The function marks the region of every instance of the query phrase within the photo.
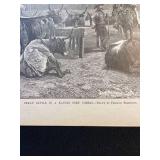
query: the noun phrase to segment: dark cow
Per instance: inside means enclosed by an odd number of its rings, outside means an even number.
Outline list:
[[[58,77],[62,78],[65,74],[66,73],[70,72],[67,70],[63,72],[61,71],[60,66],[58,62],[54,56],[54,53],[58,53],[64,56],[67,55],[66,48],[65,40],[70,38],[70,36],[66,38],[57,38],[55,37],[51,39],[36,39],[30,42],[26,47],[22,55],[21,56],[21,62],[20,60],[21,68],[21,73],[27,77],[40,77],[44,75],[49,72],[49,71],[54,70],[57,72]]]
[[[74,13],[69,13],[67,9],[65,9],[68,16],[65,20],[64,24],[65,22],[65,26],[85,26],[85,14],[87,10],[87,8],[81,13],[76,13],[72,14]]]
[[[127,72],[131,72],[131,71],[135,65],[139,63],[140,55],[140,44],[138,40],[131,41],[129,40],[122,40],[115,43],[110,44],[107,49],[107,51],[105,57],[106,68],[109,69],[115,69]]]
[[[21,49],[21,53],[23,52],[26,46],[27,45],[33,40],[42,37],[43,29],[42,30],[42,26],[41,22],[42,23],[41,19],[37,18],[21,18],[20,25],[20,39]]]

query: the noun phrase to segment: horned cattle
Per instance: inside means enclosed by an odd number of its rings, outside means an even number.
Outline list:
[[[65,22],[65,26],[85,26],[85,16],[87,9],[87,8],[81,13],[71,13],[67,11],[69,10],[65,9],[67,14],[67,19],[66,17],[64,24]]]
[[[60,24],[62,21],[61,15],[60,14],[63,7],[63,4],[61,7],[58,11],[56,11],[50,7],[52,6],[50,4],[48,7],[49,10],[47,15],[40,15],[36,13],[39,11],[37,11],[30,17],[21,17],[20,20],[20,37],[21,53],[23,52],[27,44],[29,44],[32,40],[40,38],[40,37],[45,38],[49,38],[50,35],[51,37],[53,33],[54,35],[55,24]]]
[[[132,68],[137,64],[139,63],[140,49],[140,44],[138,40],[131,41],[129,40],[122,40],[115,43],[110,44],[105,55],[105,61],[107,70],[108,69],[115,69],[127,72],[131,72]]]

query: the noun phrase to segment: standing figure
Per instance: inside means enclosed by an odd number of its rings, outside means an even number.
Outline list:
[[[96,42],[98,49],[99,47],[104,50],[105,49],[106,49],[107,32],[106,25],[106,16],[104,12],[103,11],[103,4],[96,4],[94,8],[96,13],[93,19],[93,20],[95,24],[93,28],[94,30],[95,28],[96,36]],[[100,40],[100,45],[99,42],[99,38]]]

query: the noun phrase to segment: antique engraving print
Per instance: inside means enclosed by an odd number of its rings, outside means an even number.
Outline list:
[[[114,111],[109,110],[104,112],[112,116],[119,121],[114,114],[116,111],[115,104],[118,104],[123,113],[127,114],[129,108],[129,113],[124,119],[131,118],[134,125],[139,125],[140,72],[140,4],[20,4],[20,87],[21,109],[21,120],[22,124],[32,124],[31,120],[26,123],[22,123],[30,118],[34,117],[35,113],[39,114],[39,112],[34,110],[35,104],[37,109],[42,107],[45,111],[44,114],[48,114],[51,109],[54,117],[68,108],[62,109],[65,105],[75,108],[77,107],[86,110],[89,118],[90,112],[93,120],[93,114],[90,110],[94,109],[94,111],[101,110],[102,113],[96,112],[100,116],[102,114],[103,119],[99,124],[104,122],[105,116],[103,114],[103,108],[114,108]],[[58,117],[60,124],[71,125],[62,118]],[[67,113],[73,116],[74,112],[71,108],[66,112],[62,114],[67,116]],[[34,123],[46,124],[40,118]],[[54,125],[54,120],[49,119],[48,124]],[[76,116],[71,119],[76,121]],[[77,114],[81,114],[79,108]],[[57,113],[61,106],[62,110]],[[50,107],[44,109],[45,105]],[[92,124],[90,120],[87,124]],[[96,105],[100,108],[95,109]],[[65,104],[60,106],[60,103]],[[114,125],[113,120],[111,124]],[[40,104],[38,107],[36,104]],[[43,114],[42,109],[41,114]]]

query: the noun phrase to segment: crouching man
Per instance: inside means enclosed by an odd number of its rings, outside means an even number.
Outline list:
[[[54,56],[54,53],[58,53],[64,56],[67,55],[65,41],[65,40],[69,38],[58,38],[54,37],[53,39],[38,39],[31,41],[25,49],[22,55],[21,54],[20,65],[20,72],[27,77],[41,77],[49,72],[49,71],[54,70],[57,72],[57,76],[61,78],[66,74],[71,72],[69,70],[65,70],[63,73],[58,62]]]

